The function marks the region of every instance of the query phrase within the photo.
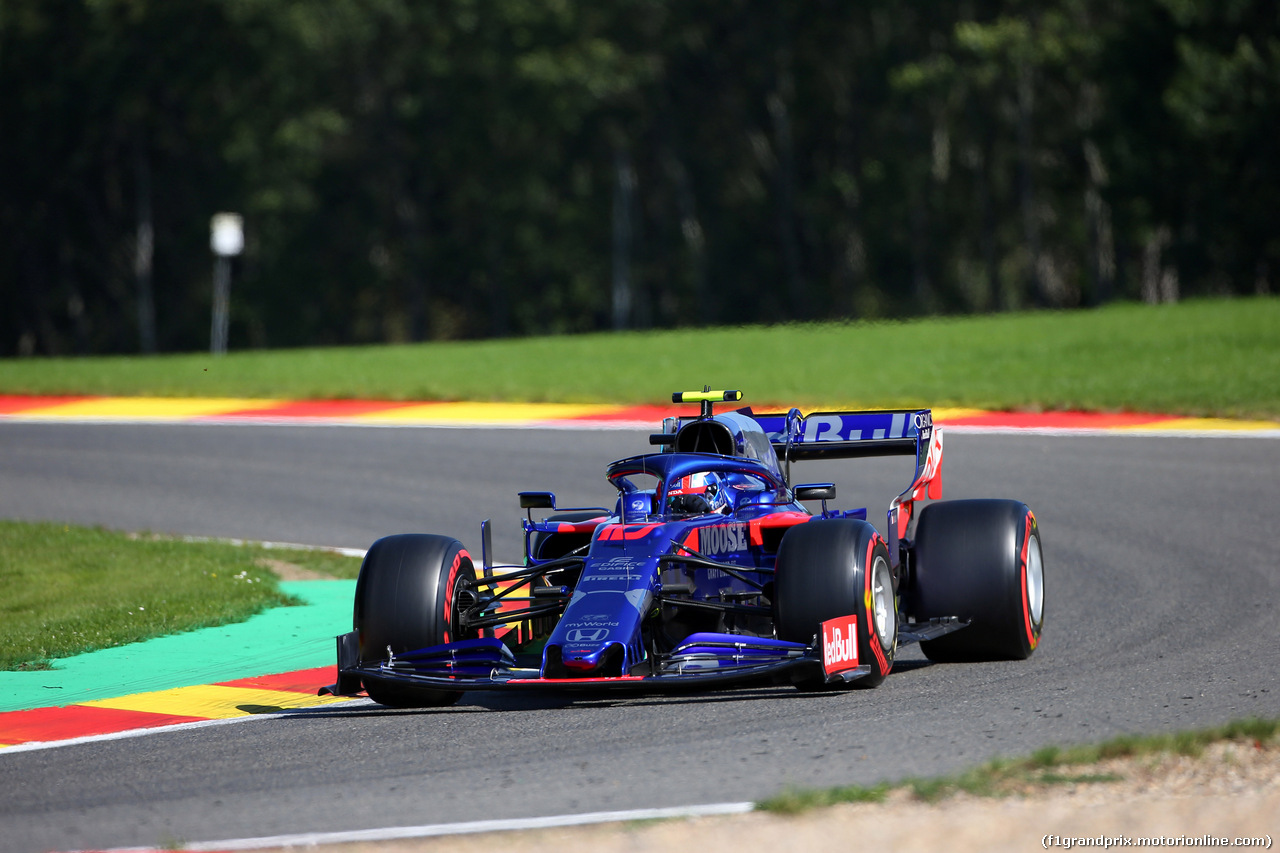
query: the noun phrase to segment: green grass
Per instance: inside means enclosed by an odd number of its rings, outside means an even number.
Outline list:
[[[261,558],[279,560],[328,577],[339,579],[357,579],[362,562],[362,558],[322,550],[300,549],[274,547],[261,552]]]
[[[756,805],[757,810],[769,811],[782,814],[799,814],[812,809],[843,803],[882,802],[894,787],[887,784],[874,786],[849,786],[826,789],[810,789],[788,788],[779,794]]]
[[[626,333],[411,345],[239,352],[216,359],[204,354],[133,357],[0,360],[0,393],[534,401],[651,403],[668,400],[670,391],[710,386],[744,389],[748,402],[880,406],[970,406],[998,409],[1073,409],[1257,417],[1280,417],[1280,297],[1192,300],[1174,305],[1113,304],[1102,309],[993,315],[890,323],[838,323]]]
[[[997,797],[1058,784],[1094,784],[1120,781],[1122,777],[1112,772],[1096,772],[1092,765],[1109,759],[1171,754],[1198,757],[1208,745],[1222,741],[1271,742],[1280,734],[1280,720],[1251,718],[1232,722],[1219,727],[1155,735],[1124,735],[1099,744],[1062,748],[1055,746],[1045,747],[1022,759],[996,759],[958,774],[867,786],[849,786],[826,789],[789,788],[756,804],[757,810],[794,814],[839,803],[883,801],[892,791],[904,790],[922,802],[936,802],[961,792],[976,796]]]
[[[261,548],[131,537],[126,534],[61,524],[0,521],[0,670],[48,668],[50,660],[189,630],[241,621],[269,607],[295,603],[278,589],[274,575],[254,562],[266,553]]]

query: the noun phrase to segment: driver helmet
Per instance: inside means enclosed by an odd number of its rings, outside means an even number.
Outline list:
[[[667,501],[669,507],[678,512],[724,512],[728,506],[728,494],[720,475],[710,472],[700,472],[682,478],[668,490]],[[701,497],[704,501],[698,501],[695,496]]]

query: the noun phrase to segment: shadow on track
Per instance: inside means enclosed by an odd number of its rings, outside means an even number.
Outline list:
[[[289,717],[299,719],[330,719],[414,715],[469,714],[492,712],[513,712],[570,709],[592,709],[620,707],[698,706],[727,703],[782,699],[788,697],[796,701],[820,700],[857,691],[847,690],[801,692],[788,685],[767,685],[692,693],[642,694],[632,693],[624,694],[605,691],[576,691],[572,693],[545,691],[470,691],[456,704],[448,707],[399,709],[373,704],[351,707],[326,707],[303,709],[286,712]],[[931,661],[921,659],[900,661],[895,664],[894,672],[908,672],[934,667]]]

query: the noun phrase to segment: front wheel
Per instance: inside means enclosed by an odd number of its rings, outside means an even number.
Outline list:
[[[880,684],[892,668],[897,642],[897,605],[887,546],[874,527],[865,521],[850,519],[813,520],[790,528],[781,540],[776,563],[774,606],[776,631],[780,639],[804,643],[823,642],[822,624],[830,620],[852,617],[857,650],[856,663],[870,666],[870,673],[850,683],[854,687],[873,687]],[[816,689],[826,686],[825,678],[798,683],[800,689]]]
[[[462,590],[476,579],[471,557],[459,541],[448,537],[425,534],[403,534],[380,538],[369,548],[361,568],[355,592],[354,627],[358,637],[360,662],[386,661],[389,653],[398,654],[460,640],[458,615]],[[417,687],[367,675],[361,677],[367,693],[377,703],[396,708],[439,707],[455,703],[462,692]]]
[[[953,615],[970,622],[969,627],[921,644],[922,652],[936,662],[1026,659],[1037,649],[1044,622],[1045,576],[1040,534],[1034,514],[1024,503],[1008,500],[964,500],[941,502],[927,506],[920,515],[914,547],[914,583],[911,614],[919,619]]]

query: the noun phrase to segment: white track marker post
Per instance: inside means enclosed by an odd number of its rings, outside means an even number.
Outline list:
[[[215,256],[211,337],[211,354],[216,355],[226,354],[229,322],[229,295],[231,271],[231,258],[240,254],[244,248],[243,220],[240,215],[232,213],[218,213],[213,216],[211,222],[211,248]]]

